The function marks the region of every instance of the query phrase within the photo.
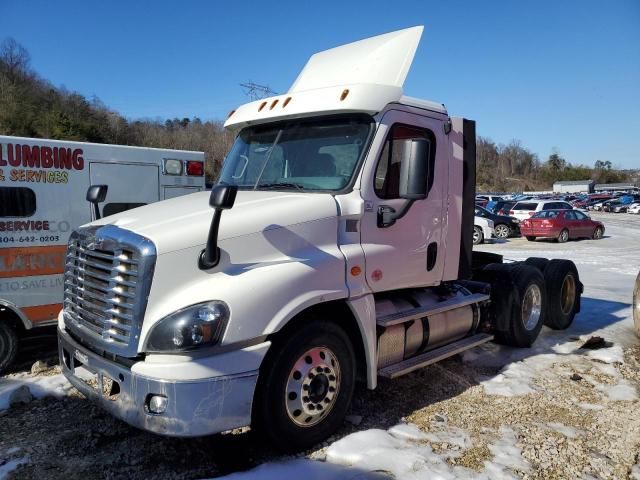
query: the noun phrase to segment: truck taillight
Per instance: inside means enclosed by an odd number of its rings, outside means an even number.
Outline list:
[[[510,210],[509,213],[509,215],[514,215],[515,211],[514,213],[514,210]]]
[[[187,175],[192,176],[200,176],[204,175],[204,166],[203,162],[195,161],[187,161],[187,165],[186,172],[187,170]]]
[[[533,216],[536,212],[534,211],[529,211],[528,214],[529,216]]]

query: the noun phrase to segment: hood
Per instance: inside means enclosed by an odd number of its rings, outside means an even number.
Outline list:
[[[104,218],[92,223],[92,225],[113,225],[133,231],[153,241],[159,254],[205,244],[214,211],[209,205],[210,192],[206,191],[158,202]],[[331,194],[315,193],[261,191],[249,191],[239,190],[233,208],[222,213],[218,237],[221,240],[335,216],[337,215],[337,205]]]

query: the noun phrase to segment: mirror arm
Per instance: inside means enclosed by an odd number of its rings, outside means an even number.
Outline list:
[[[206,248],[201,252],[198,263],[201,270],[207,270],[213,268],[219,263],[220,257],[220,250],[217,245],[218,230],[222,211],[223,210],[216,207],[210,227]]]
[[[386,228],[391,226],[395,224],[395,222],[405,216],[408,212],[410,208],[415,201],[415,199],[408,199],[403,205],[399,211],[397,211],[393,208],[389,206],[383,205],[379,206],[378,210],[377,221],[377,226],[380,228]]]
[[[98,202],[92,202],[92,203],[94,210],[94,219],[92,220],[99,220],[101,217],[99,209]]]

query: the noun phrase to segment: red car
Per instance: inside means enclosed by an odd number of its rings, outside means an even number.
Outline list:
[[[563,243],[572,238],[579,238],[583,237],[595,239],[599,239],[603,237],[605,229],[603,223],[593,220],[583,213],[577,210],[544,210],[536,213],[530,218],[523,220],[520,224],[521,233],[530,241],[534,241],[537,237],[550,238],[556,238],[559,243]]]

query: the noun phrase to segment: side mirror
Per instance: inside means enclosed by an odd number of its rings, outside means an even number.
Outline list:
[[[224,210],[232,208],[234,204],[237,193],[237,186],[233,185],[222,185],[218,184],[213,186],[209,201],[210,206],[216,209]]]
[[[97,220],[101,218],[98,203],[101,203],[105,201],[108,189],[108,185],[92,185],[88,188],[86,196],[86,200],[93,205],[94,211],[94,216],[93,220]]]
[[[223,185],[219,184],[213,186],[209,201],[210,206],[214,208],[214,213],[210,227],[206,248],[201,253],[199,259],[199,268],[203,270],[211,269],[219,263],[220,257],[220,252],[217,243],[218,230],[222,211],[232,208],[236,198],[238,187],[235,185]]]
[[[389,206],[384,205],[378,206],[377,224],[379,228],[386,228],[394,225],[396,221],[402,218],[409,210],[414,201],[423,199],[427,197],[428,179],[428,158],[430,146],[430,142],[425,139],[407,139],[398,143],[398,148],[402,148],[402,160],[400,169],[399,190],[399,197],[407,200],[399,211]]]
[[[404,141],[400,144],[402,149],[402,158],[400,174],[399,191],[400,198],[411,200],[418,200],[426,198],[427,194],[428,174],[428,164],[427,160],[429,155],[430,143],[428,139],[409,139]]]

